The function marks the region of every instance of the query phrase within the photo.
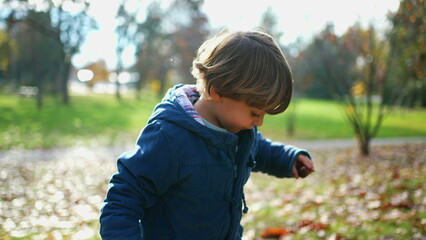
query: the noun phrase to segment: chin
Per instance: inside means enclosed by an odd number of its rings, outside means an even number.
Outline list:
[[[240,129],[234,130],[232,131],[228,131],[232,133],[236,133],[246,130],[252,130],[249,128],[242,128]]]
[[[241,131],[241,129],[226,129],[228,132],[233,133],[237,133]]]

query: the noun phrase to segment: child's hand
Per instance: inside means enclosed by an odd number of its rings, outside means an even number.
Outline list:
[[[315,171],[313,163],[310,159],[310,158],[303,154],[299,154],[296,158],[296,160],[293,166],[292,172],[294,177],[297,179],[300,177],[304,178],[310,174]]]

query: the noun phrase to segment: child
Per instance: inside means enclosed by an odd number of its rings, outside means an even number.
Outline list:
[[[262,125],[265,114],[277,114],[282,112],[288,107],[292,92],[292,78],[290,69],[280,49],[271,36],[258,31],[222,32],[204,43],[200,48],[197,56],[193,63],[193,74],[197,79],[197,85],[178,85],[169,90],[162,102],[156,107],[146,126],[142,131],[137,141],[137,150],[125,153],[117,161],[118,173],[113,175],[100,217],[101,228],[100,232],[103,239],[133,239],[156,240],[168,239],[197,240],[205,239],[232,240],[241,239],[243,230],[240,224],[242,213],[248,211],[244,196],[243,187],[249,177],[251,171],[258,171],[279,177],[297,177],[314,172],[314,166],[307,151],[293,147],[270,142],[257,131],[257,127]]]

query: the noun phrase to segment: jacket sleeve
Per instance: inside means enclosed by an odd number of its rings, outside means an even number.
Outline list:
[[[304,154],[311,158],[311,157],[308,151],[289,145],[284,145],[278,142],[271,142],[270,140],[263,138],[261,134],[257,132],[256,141],[256,145],[254,153],[254,158],[256,162],[255,168],[253,168],[253,171],[258,171],[281,178],[286,177],[288,178],[293,177],[292,171],[292,167],[295,161],[298,154]]]
[[[174,182],[175,170],[171,156],[173,156],[168,148],[167,138],[164,134],[160,124],[152,123],[143,130],[137,142],[137,149],[133,152],[126,153],[119,157],[117,164],[118,172],[112,176],[109,184],[109,188],[101,211],[100,222],[100,233],[103,240],[122,239],[143,239],[142,233],[143,231],[140,222],[144,217],[144,209],[152,206],[155,202],[157,197],[166,191],[170,185]]]

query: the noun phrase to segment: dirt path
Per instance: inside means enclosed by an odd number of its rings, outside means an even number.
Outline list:
[[[3,151],[0,151],[0,163],[7,161],[47,161],[52,160],[56,161],[61,160],[69,160],[71,161],[75,159],[90,161],[94,159],[106,161],[114,161],[122,153],[133,149],[132,145],[127,146],[117,146],[111,147],[107,146],[85,147],[58,148],[48,149],[34,149],[30,150],[22,149],[15,149]],[[348,148],[355,147],[356,143],[354,139],[338,139],[334,140],[321,140],[299,141],[290,141],[286,143],[310,150],[317,150],[339,148]],[[389,145],[396,145],[413,144],[426,143],[426,136],[420,137],[394,138],[380,138],[372,140],[372,146]]]
[[[344,148],[349,148],[356,147],[356,143],[355,139],[336,139],[332,140],[321,140],[299,141],[290,142],[287,144],[291,144],[303,148],[315,150],[327,149]],[[422,136],[420,137],[416,137],[394,138],[382,138],[372,139],[371,146],[395,145],[415,144],[426,143],[426,136]]]

